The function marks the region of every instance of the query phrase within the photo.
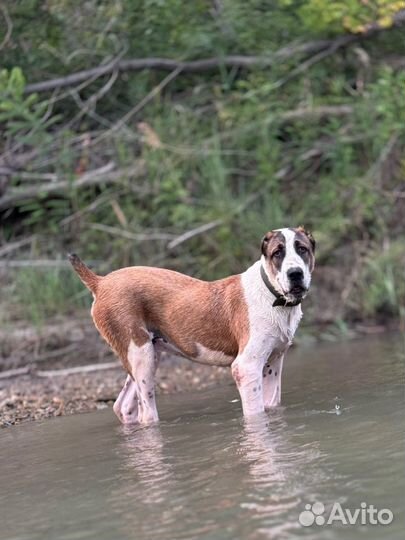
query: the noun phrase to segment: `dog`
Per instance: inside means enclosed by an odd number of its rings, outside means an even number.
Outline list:
[[[96,328],[120,359],[128,375],[113,408],[120,421],[125,424],[147,424],[159,421],[155,398],[154,377],[161,353],[165,351],[208,365],[229,366],[240,394],[244,416],[255,415],[279,404],[281,399],[281,379],[284,357],[291,344],[302,315],[301,303],[308,292],[315,263],[315,239],[303,227],[272,230],[262,238],[260,258],[243,273],[208,283],[168,269],[138,266],[123,268],[102,276],[95,275],[75,254],[68,255],[70,262],[82,281],[93,294],[94,300],[91,311]]]

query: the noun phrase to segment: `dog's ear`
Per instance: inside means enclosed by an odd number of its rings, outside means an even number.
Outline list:
[[[306,235],[312,247],[313,252],[315,253],[316,242],[311,232],[307,230],[306,230],[304,226],[299,226],[298,229],[301,232]]]
[[[272,234],[272,232],[270,231],[266,233],[266,234],[263,238],[261,244],[261,251],[264,256],[267,256],[267,250],[268,244],[271,238]]]

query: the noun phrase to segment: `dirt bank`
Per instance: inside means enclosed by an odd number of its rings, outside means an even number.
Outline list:
[[[117,363],[117,368],[109,369],[87,373],[82,373],[44,377],[31,374],[0,380],[0,426],[5,427],[31,420],[95,410],[104,408],[112,405],[123,385],[126,375]],[[172,358],[167,358],[162,361],[157,374],[157,393],[173,393],[196,389],[202,389],[210,387],[227,380],[231,382],[229,370],[224,368],[214,368]]]
[[[66,321],[61,320],[40,329],[17,326],[0,332],[1,353],[0,364],[0,426],[5,427],[31,420],[95,410],[107,407],[112,405],[123,385],[126,376],[119,362],[100,338],[88,318]],[[205,366],[182,359],[167,356],[162,358],[157,374],[157,393],[173,393],[210,387],[225,381],[231,382],[229,369]]]

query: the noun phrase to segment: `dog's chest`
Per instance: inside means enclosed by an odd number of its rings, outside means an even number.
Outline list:
[[[301,306],[291,307],[278,307],[257,305],[249,311],[249,325],[251,336],[258,335],[271,337],[276,346],[284,346],[290,344],[297,329],[302,316]]]
[[[243,274],[242,281],[246,303],[248,308],[249,327],[251,337],[261,336],[265,339],[267,338],[273,342],[275,347],[279,348],[283,348],[290,345],[302,316],[302,311],[300,305],[293,307],[275,307],[272,305],[274,300],[265,287],[258,273],[258,269],[255,264]]]

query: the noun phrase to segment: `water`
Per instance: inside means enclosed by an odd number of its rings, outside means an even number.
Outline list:
[[[283,406],[253,421],[243,421],[235,388],[227,386],[208,392],[161,397],[158,404],[162,421],[159,426],[136,429],[119,426],[111,410],[55,419],[2,430],[0,434],[0,540],[147,539],[278,539],[300,537],[315,539],[399,539],[405,536],[404,498],[405,491],[404,412],[404,344],[398,335],[340,344],[325,344],[293,350],[287,359],[283,376]],[[394,519],[390,525],[323,525],[301,526],[297,518],[307,504],[317,502],[325,504],[327,516],[334,501],[353,511],[363,502],[393,511]]]

